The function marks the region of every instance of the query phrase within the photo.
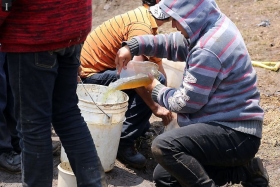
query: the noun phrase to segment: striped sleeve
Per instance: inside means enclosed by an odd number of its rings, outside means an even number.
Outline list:
[[[186,39],[179,32],[175,32],[168,35],[166,34],[161,34],[153,36],[154,35],[148,35],[135,37],[139,45],[139,48],[138,53],[140,54],[144,54],[150,56],[155,56],[159,58],[167,58],[168,60],[177,61],[185,61],[187,57],[188,51],[188,43]]]
[[[218,59],[207,51],[202,50],[200,51],[196,51],[191,57],[188,62],[189,67],[184,74],[182,86],[178,89],[163,89],[158,92],[158,97],[157,99],[160,105],[162,105],[166,107],[172,111],[179,113],[194,113],[200,110],[203,106],[209,102],[209,100],[215,89],[215,85],[219,84],[221,81],[218,76],[222,68],[221,64]]]
[[[217,77],[221,70],[221,63],[217,57],[209,51],[202,49],[197,50],[191,54],[188,59],[188,65],[189,67],[184,74],[183,83],[181,88],[177,89],[163,89],[159,91],[158,97],[158,101],[160,105],[164,106],[168,109],[175,112],[182,113],[193,113],[199,110],[209,101],[209,97],[215,89],[214,86],[217,83],[214,81],[221,81]],[[138,53],[137,55],[143,54],[151,56],[164,57],[170,60],[177,61],[186,61],[188,53],[188,43],[182,37],[182,35],[177,32],[167,35],[147,36],[143,36],[135,37],[139,45]]]

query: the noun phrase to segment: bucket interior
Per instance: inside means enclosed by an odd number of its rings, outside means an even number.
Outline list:
[[[58,165],[60,165],[60,168],[70,173],[73,173],[72,169],[69,162],[62,162]]]
[[[119,90],[110,90],[107,86],[92,84],[78,84],[77,89],[77,93],[79,100],[81,100],[85,102],[94,102],[99,105],[114,104],[119,104],[126,103],[128,100],[128,95],[125,93]]]
[[[59,165],[59,169],[63,171],[65,173],[71,174],[74,175],[74,174],[71,167],[69,162],[61,162]]]

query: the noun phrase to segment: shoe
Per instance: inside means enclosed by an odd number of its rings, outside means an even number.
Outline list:
[[[269,177],[267,172],[263,165],[263,164],[260,158],[256,157],[255,156],[245,167],[245,168],[248,173],[248,180],[241,183],[243,187],[268,187],[269,181]]]
[[[60,155],[60,150],[61,146],[60,142],[56,141],[53,141],[52,144],[52,151],[53,155],[58,156],[56,155]]]
[[[0,169],[10,173],[16,174],[21,173],[21,158],[19,154],[18,155],[15,151],[11,151],[9,152],[5,152],[0,155]]]
[[[146,159],[142,154],[138,152],[134,146],[129,146],[131,147],[119,147],[117,155],[118,160],[124,163],[124,164],[128,164],[130,166],[134,168],[140,169],[145,167],[146,165],[147,160]]]

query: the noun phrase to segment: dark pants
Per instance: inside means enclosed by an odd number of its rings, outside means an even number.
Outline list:
[[[15,101],[15,115],[18,120],[17,128],[21,139],[20,143],[22,150],[22,172],[23,186],[39,186],[52,187],[53,171],[52,140],[51,137],[51,123],[60,139],[70,162],[72,168],[76,176],[79,187],[99,187],[104,186],[104,172],[98,156],[89,130],[81,115],[80,111],[77,105],[78,99],[76,94],[77,82],[77,71],[80,64],[79,57],[81,48],[80,44],[70,47],[54,51],[31,53],[7,53],[7,60],[9,68],[10,81]]]
[[[8,152],[14,150],[18,152],[20,152],[19,143],[19,137],[17,136],[17,132],[16,127],[17,123],[14,117],[13,104],[14,106],[12,93],[11,91],[9,82],[8,75],[7,63],[5,63],[5,53],[0,53],[0,86],[1,84],[0,93],[0,154],[6,152]]]
[[[260,138],[236,131],[226,127],[213,123],[210,124],[198,123],[168,131],[160,135],[153,141],[152,148],[153,155],[159,164],[154,171],[154,178],[157,187],[213,187],[216,185],[222,186],[229,182],[236,183],[240,183],[240,181],[246,181],[246,173],[243,166],[245,164],[254,157],[260,145]]]
[[[128,105],[128,109],[125,115],[126,119],[123,124],[123,127],[120,140],[120,147],[129,146],[133,146],[136,139],[142,135],[149,129],[150,125],[149,120],[152,114],[151,110],[137,93],[132,88],[127,90],[123,90],[129,97]],[[84,83],[93,84],[103,85],[107,86],[111,83],[119,79],[119,75],[117,75],[117,71],[113,69],[114,70],[108,70],[98,73],[94,74],[91,76],[83,80]],[[159,80],[163,85],[166,80],[164,76],[161,73]]]

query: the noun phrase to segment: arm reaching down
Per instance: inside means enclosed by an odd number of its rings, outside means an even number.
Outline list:
[[[169,124],[172,121],[173,117],[172,112],[167,109],[166,108],[161,106],[157,103],[153,101],[151,97],[151,93],[144,87],[139,87],[141,88],[136,88],[135,90],[137,93],[144,101],[149,107],[151,109],[153,114],[158,117],[162,119],[162,121],[165,126]]]

